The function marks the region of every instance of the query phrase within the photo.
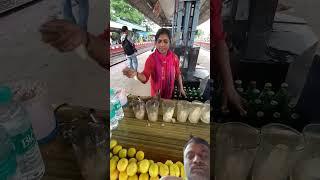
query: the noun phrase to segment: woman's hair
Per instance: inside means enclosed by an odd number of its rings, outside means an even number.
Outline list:
[[[171,33],[168,29],[164,28],[162,28],[158,30],[155,36],[155,41],[157,41],[160,35],[165,34],[167,35],[170,41],[171,41]]]

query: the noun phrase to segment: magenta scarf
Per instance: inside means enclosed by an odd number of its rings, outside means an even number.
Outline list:
[[[166,56],[162,55],[157,49],[153,54],[154,60],[155,60],[155,64],[154,81],[156,86],[156,90],[160,90],[161,98],[170,99],[171,99],[174,87],[175,74],[174,57],[175,57],[173,52],[169,50],[168,51]],[[162,76],[163,72],[165,76],[163,80]],[[164,70],[164,72],[161,71]]]

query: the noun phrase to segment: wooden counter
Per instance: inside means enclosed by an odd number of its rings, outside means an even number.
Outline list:
[[[183,161],[183,148],[185,144],[190,137],[190,135],[200,137],[210,142],[210,125],[200,122],[196,124],[188,123],[190,122],[182,123],[178,122],[174,123],[166,123],[162,121],[161,111],[159,111],[160,115],[157,122],[152,122],[145,120],[139,120],[134,117],[134,114],[131,108],[125,108],[124,111],[125,115],[124,119],[120,121],[119,126],[114,132],[113,130],[112,139],[118,140],[120,145],[121,145],[125,148],[135,147],[137,150],[141,150],[145,152],[145,158],[154,160],[156,162],[160,161],[165,162],[166,160],[179,161]],[[144,116],[147,118],[147,115]]]

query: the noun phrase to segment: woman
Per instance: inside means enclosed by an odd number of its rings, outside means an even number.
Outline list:
[[[159,92],[162,98],[171,99],[173,93],[175,80],[178,80],[178,85],[179,91],[181,96],[186,96],[185,92],[183,88],[182,78],[179,66],[179,60],[177,56],[169,49],[171,38],[169,30],[164,28],[160,28],[156,34],[155,39],[155,44],[156,50],[150,55],[146,61],[145,66],[143,72],[138,72],[130,68],[126,68],[123,70],[123,74],[130,78],[136,77],[140,82],[144,83],[148,82],[149,78],[151,78],[151,96],[155,96]]]

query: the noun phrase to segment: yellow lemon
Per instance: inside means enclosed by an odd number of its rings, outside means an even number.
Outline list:
[[[155,162],[153,160],[149,160],[149,164],[153,164]]]
[[[128,176],[132,176],[136,174],[137,172],[137,168],[138,170],[137,164],[134,162],[130,163],[127,167],[127,171],[126,169]]]
[[[179,167],[175,164],[173,164],[169,166],[170,174],[170,176],[174,176],[179,177],[180,175],[180,171]]]
[[[110,159],[114,159],[117,163],[119,161],[119,157],[115,155]]]
[[[108,158],[112,158],[113,155],[110,151],[110,157]]]
[[[146,173],[142,173],[141,175],[140,173],[139,180],[149,180],[149,175]]]
[[[117,141],[115,140],[111,140],[110,143],[110,150],[114,148],[117,144]]]
[[[142,161],[144,158],[144,152],[142,151],[138,151],[136,154],[136,158],[138,161]]]
[[[139,171],[142,173],[147,173],[149,169],[149,165],[150,165],[148,160],[142,160],[139,165]]]
[[[119,158],[126,158],[127,156],[127,149],[121,149],[119,152]]]
[[[137,160],[134,158],[130,158],[129,161],[129,165],[132,161],[133,162],[137,163]]]
[[[159,180],[159,177],[157,176],[155,177],[150,177],[150,180]]]
[[[161,162],[157,162],[156,164],[160,167],[161,164],[164,164]]]
[[[114,171],[117,167],[117,161],[113,159],[111,159],[110,162],[110,172]]]
[[[117,169],[121,172],[125,171],[128,165],[128,160],[125,158],[123,158],[119,160],[117,165]]]
[[[138,176],[136,174],[132,176],[130,176],[129,175],[128,180],[138,180]]]
[[[129,148],[128,151],[128,155],[131,159],[132,158],[134,157],[136,153],[136,149],[134,148]]]
[[[128,178],[128,174],[127,176],[126,172],[122,171],[124,172],[120,172],[119,176],[119,180],[127,180]]]
[[[183,179],[187,178],[186,177],[184,169],[184,166],[181,166],[180,169],[180,174]]]
[[[115,169],[114,171],[109,171],[111,172],[110,175],[110,180],[117,180],[119,175],[119,171]]]
[[[165,163],[168,167],[174,163],[170,160],[167,160]]]
[[[180,168],[183,166],[183,163],[179,161],[178,160],[175,164]]]
[[[120,145],[118,145],[113,148],[113,153],[114,155],[118,154],[118,153],[122,148],[122,146]]]
[[[150,177],[157,177],[158,175],[158,171],[159,169],[157,164],[154,163],[150,165],[149,169],[149,173]]]
[[[169,174],[169,167],[167,165],[163,164],[162,163],[159,167],[159,173],[161,177],[168,176]]]

